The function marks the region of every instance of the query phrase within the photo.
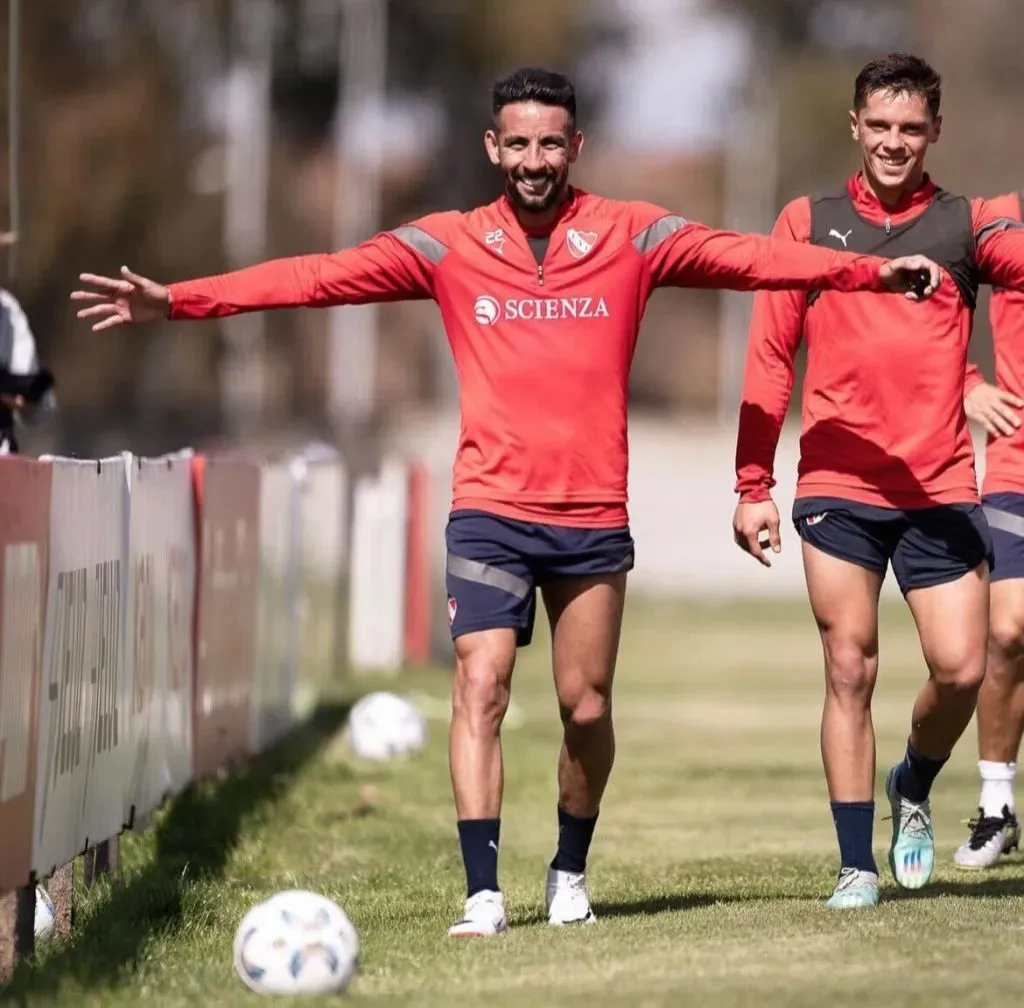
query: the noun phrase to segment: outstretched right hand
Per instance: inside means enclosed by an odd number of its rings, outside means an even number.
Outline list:
[[[765,546],[769,546],[774,553],[781,553],[780,519],[778,509],[771,499],[760,502],[740,502],[737,506],[733,519],[734,539],[739,547],[753,556],[764,566],[771,567],[771,562],[765,554]],[[767,534],[767,543],[762,543],[761,539],[763,534]]]
[[[71,300],[92,303],[90,307],[80,309],[77,313],[77,318],[97,318],[91,329],[97,331],[128,323],[140,323],[167,317],[170,301],[168,289],[154,281],[133,273],[123,265],[120,279],[100,276],[88,273],[80,274],[80,280],[92,288],[72,291]]]

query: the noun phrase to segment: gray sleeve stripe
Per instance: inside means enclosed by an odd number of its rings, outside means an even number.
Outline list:
[[[987,224],[979,230],[975,237],[975,244],[980,245],[992,234],[1006,230],[1024,228],[1024,224],[1007,217],[1003,217],[992,221]]]
[[[448,250],[444,244],[419,227],[412,225],[404,225],[389,232],[395,237],[412,248],[434,265],[439,265]]]
[[[991,528],[998,529],[1024,539],[1024,517],[988,506],[984,506],[983,513]]]
[[[447,572],[455,577],[475,583],[497,588],[510,594],[519,599],[526,599],[533,587],[525,580],[511,573],[478,561],[466,559],[449,553],[447,557]]]
[[[663,241],[679,230],[687,226],[689,222],[680,216],[674,215],[666,215],[647,227],[632,239],[635,249],[642,255],[649,253]]]

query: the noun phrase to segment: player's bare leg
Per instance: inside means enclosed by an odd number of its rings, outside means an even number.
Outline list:
[[[546,901],[550,924],[590,923],[594,920],[585,879],[586,859],[603,795],[613,766],[615,750],[611,694],[622,621],[627,577],[626,573],[556,580],[542,590],[552,630],[553,670],[564,735],[558,766],[559,847],[548,871]]]
[[[871,711],[871,700],[878,670],[878,601],[883,578],[882,574],[825,553],[803,541],[802,552],[810,602],[823,644],[825,672],[825,696],[821,726],[821,750],[841,858],[841,868],[836,889],[827,904],[835,909],[875,906],[878,894],[878,871],[872,853],[874,804],[875,742]]]
[[[929,798],[932,783],[971,720],[985,671],[989,608],[988,561],[954,582],[908,591],[907,601],[916,622],[929,676],[915,703],[905,759],[890,770],[885,786],[893,816],[893,837],[888,860],[896,881],[905,888],[920,888],[930,880],[934,864],[934,843]]]
[[[979,767],[982,783],[978,817],[971,820],[971,837],[955,852],[954,861],[959,868],[972,869],[992,867],[1000,856],[1018,847],[1019,834],[1013,790],[1017,757],[1024,728],[1024,579],[1012,578],[991,584],[988,650],[985,677],[978,694],[977,708]]]
[[[516,655],[516,631],[507,627],[464,634],[455,639],[456,664],[452,692],[452,716],[449,740],[449,760],[460,838],[467,877],[467,900],[463,918],[448,930],[452,937],[476,937],[499,933],[507,928],[503,897],[496,882],[503,779],[500,728],[509,703],[511,681]]]

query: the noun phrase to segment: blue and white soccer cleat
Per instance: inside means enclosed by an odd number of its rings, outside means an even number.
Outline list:
[[[877,905],[879,896],[879,879],[877,873],[846,867],[841,869],[833,894],[826,902],[827,907],[833,909],[847,909],[873,907]]]
[[[898,885],[906,889],[920,889],[930,881],[934,867],[934,839],[929,802],[914,803],[901,796],[896,789],[897,765],[891,768],[886,780],[885,791],[890,804],[893,827],[892,838],[889,854],[889,864]]]

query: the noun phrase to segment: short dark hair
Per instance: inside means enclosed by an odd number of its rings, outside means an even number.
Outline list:
[[[854,89],[854,108],[857,112],[865,106],[870,95],[880,91],[891,97],[901,94],[918,95],[925,100],[933,118],[938,117],[941,103],[941,77],[933,67],[920,57],[904,52],[894,52],[870,62],[862,68],[856,79]]]
[[[541,68],[524,67],[495,82],[492,89],[492,111],[495,121],[504,107],[510,104],[522,102],[536,102],[541,104],[565,109],[574,124],[576,119],[576,92],[572,82],[568,76]]]

